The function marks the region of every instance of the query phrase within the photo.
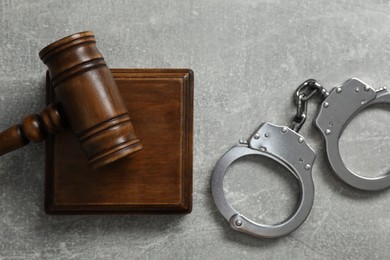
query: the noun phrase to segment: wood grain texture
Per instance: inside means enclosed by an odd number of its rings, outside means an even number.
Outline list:
[[[67,123],[71,126],[87,158],[91,169],[101,167],[142,149],[140,141],[136,136],[128,113],[120,95],[112,75],[106,64],[102,55],[97,48],[94,34],[88,31],[71,35],[61,39],[47,46],[39,52],[39,56],[47,66],[50,79],[50,86],[56,94],[58,103],[49,105],[43,111],[41,115],[31,114],[24,118],[23,123],[14,126],[0,133],[0,156],[4,154],[27,145],[30,141],[39,142],[43,140],[50,134],[54,134],[61,130]]]
[[[26,145],[31,141],[35,142],[39,142],[45,139],[49,133],[54,134],[62,130],[66,125],[63,119],[60,115],[59,106],[54,104],[49,104],[43,111],[40,115],[36,114],[32,114],[27,116],[23,119],[23,123],[15,125],[5,130],[0,133],[0,156],[12,151],[20,148]]]
[[[92,169],[100,167],[140,150],[142,146],[136,136],[128,113],[110,71],[106,65],[104,58],[97,48],[94,33],[86,31],[70,35],[51,44],[40,51],[39,56],[48,68],[51,81],[51,86],[61,104],[65,116],[77,137]],[[36,129],[30,127],[30,139],[34,140],[40,138]]]
[[[192,208],[192,168],[193,126],[193,75],[191,70],[185,69],[113,69],[111,70],[126,107],[132,116],[132,122],[137,131],[137,135],[142,141],[144,149],[130,156],[92,172],[89,168],[75,137],[69,130],[49,138],[46,144],[46,176],[45,207],[48,214],[140,213],[190,213]],[[48,102],[53,102],[54,94],[48,86],[47,91]]]

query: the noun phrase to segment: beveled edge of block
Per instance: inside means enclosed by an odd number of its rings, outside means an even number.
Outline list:
[[[166,78],[181,78],[183,81],[183,106],[185,110],[183,121],[184,133],[187,133],[183,140],[186,147],[185,151],[187,152],[183,157],[182,168],[184,175],[182,179],[184,188],[181,202],[176,204],[144,205],[140,207],[140,205],[81,205],[72,205],[68,206],[60,205],[56,205],[52,198],[53,189],[52,182],[52,175],[54,164],[53,152],[55,144],[55,139],[52,135],[48,137],[45,144],[45,194],[44,205],[46,214],[53,215],[71,215],[75,214],[82,215],[86,214],[90,215],[97,214],[188,214],[192,212],[193,174],[193,117],[194,95],[194,72],[190,69],[110,69],[115,79],[120,78],[144,78],[145,74],[157,78],[163,76]],[[54,101],[54,92],[51,83],[49,73],[46,73],[46,103],[48,104]]]

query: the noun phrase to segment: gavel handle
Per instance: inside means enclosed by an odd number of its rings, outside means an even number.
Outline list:
[[[49,104],[43,111],[41,115],[35,114],[30,115],[23,119],[23,124],[15,125],[0,133],[0,156],[26,145],[31,141],[35,142],[39,142],[45,139],[48,134],[53,134],[59,132],[63,129],[65,124],[60,112],[60,106],[57,104]]]

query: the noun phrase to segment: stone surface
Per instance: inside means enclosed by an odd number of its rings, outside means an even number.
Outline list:
[[[310,102],[308,122],[300,132],[317,153],[313,174],[316,191],[314,206],[306,222],[292,234],[278,239],[260,239],[233,231],[216,209],[211,198],[210,183],[211,172],[218,158],[241,138],[246,138],[264,121],[289,125],[295,110],[291,98],[297,85],[308,78],[318,78],[328,89],[354,76],[377,88],[389,84],[390,58],[390,6],[387,0],[363,1],[271,1],[267,0],[163,1],[113,1],[94,0],[78,1],[27,1],[1,0],[0,8],[0,128],[4,129],[32,112],[40,112],[44,105],[44,83],[45,67],[38,57],[38,51],[51,42],[72,33],[89,29],[96,33],[99,47],[111,67],[186,67],[194,70],[196,82],[195,96],[194,171],[194,208],[192,214],[184,216],[46,216],[43,210],[44,168],[43,144],[33,144],[0,158],[0,259],[282,259],[384,259],[389,257],[390,227],[389,208],[390,190],[369,193],[356,190],[339,181],[326,164],[321,136],[310,124],[316,112],[315,102]],[[286,170],[268,160],[260,158],[246,158],[234,165],[228,173],[225,185],[227,196],[232,204],[253,219],[267,223],[277,223],[292,213],[298,196],[296,181]],[[351,122],[340,142],[340,148],[347,164],[356,171],[370,177],[389,170],[389,110],[382,107],[366,111]]]

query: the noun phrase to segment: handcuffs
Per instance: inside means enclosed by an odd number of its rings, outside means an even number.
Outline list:
[[[285,126],[278,126],[268,122],[261,124],[257,131],[246,141],[240,140],[239,144],[227,151],[219,160],[214,168],[211,181],[212,196],[217,208],[233,229],[242,232],[261,237],[272,238],[278,237],[288,234],[296,229],[305,221],[311,210],[314,198],[314,186],[311,171],[316,156],[303,137],[298,132],[306,120],[307,114],[307,101],[315,95],[319,95],[322,101],[315,123],[316,127],[320,130],[325,141],[326,157],[333,172],[342,180],[353,187],[364,190],[379,190],[390,187],[390,174],[372,178],[360,176],[347,168],[341,158],[339,148],[339,138],[350,121],[363,109],[374,104],[385,103],[390,103],[390,92],[385,88],[376,90],[358,79],[352,77],[340,86],[334,88],[329,92],[319,84],[316,80],[310,79],[300,85],[295,94],[297,113],[290,128]],[[292,173],[299,180],[300,190],[300,201],[297,208],[293,214],[281,223],[273,225],[259,224],[247,218],[238,212],[228,203],[223,190],[223,182],[225,174],[230,165],[238,159],[248,155],[258,155],[267,157],[279,163]]]

